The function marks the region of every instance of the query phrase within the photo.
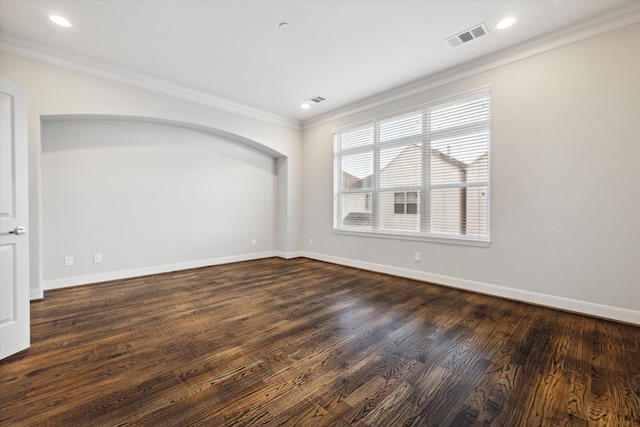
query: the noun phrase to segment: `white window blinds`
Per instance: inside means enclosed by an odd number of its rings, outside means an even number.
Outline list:
[[[335,173],[334,228],[340,230],[387,233],[416,236],[489,240],[489,183],[490,91],[484,91],[442,104],[423,108],[362,126],[347,129],[334,133],[334,169]]]

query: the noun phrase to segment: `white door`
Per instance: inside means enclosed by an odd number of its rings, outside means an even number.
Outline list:
[[[28,157],[26,91],[24,86],[0,76],[0,360],[30,346],[29,277],[29,240],[27,235],[28,219],[28,186],[27,165]]]

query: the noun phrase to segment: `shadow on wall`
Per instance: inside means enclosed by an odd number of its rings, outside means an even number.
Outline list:
[[[143,117],[129,116],[81,115],[50,115],[42,117],[43,126],[47,123],[61,121],[72,121],[76,122],[89,121],[101,123],[101,126],[108,126],[110,122],[120,122],[141,123],[163,125],[194,130],[222,138],[228,141],[234,141],[269,155],[275,159],[284,158],[283,154],[264,145],[259,142],[222,130],[195,124],[163,119],[155,119]],[[46,148],[43,141],[42,151],[73,148],[71,149],[80,148],[73,146],[73,140],[69,140],[55,145],[50,144]],[[110,145],[119,143],[119,141],[111,141]],[[94,141],[98,143],[101,141]]]

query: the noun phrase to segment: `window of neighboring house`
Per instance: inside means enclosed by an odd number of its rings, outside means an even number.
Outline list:
[[[490,125],[490,92],[485,90],[440,104],[426,106],[407,113],[395,115],[372,123],[344,129],[334,134],[334,230],[360,232],[484,242],[489,242],[489,159]]]
[[[394,214],[418,214],[418,199],[417,192],[401,192],[399,193],[394,193]]]

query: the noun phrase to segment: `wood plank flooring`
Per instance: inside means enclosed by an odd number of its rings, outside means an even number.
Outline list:
[[[273,258],[50,291],[45,300],[32,303],[32,347],[0,362],[0,426],[248,426],[253,425],[330,426],[640,426],[640,328],[542,308],[385,275],[304,259],[285,260]]]

